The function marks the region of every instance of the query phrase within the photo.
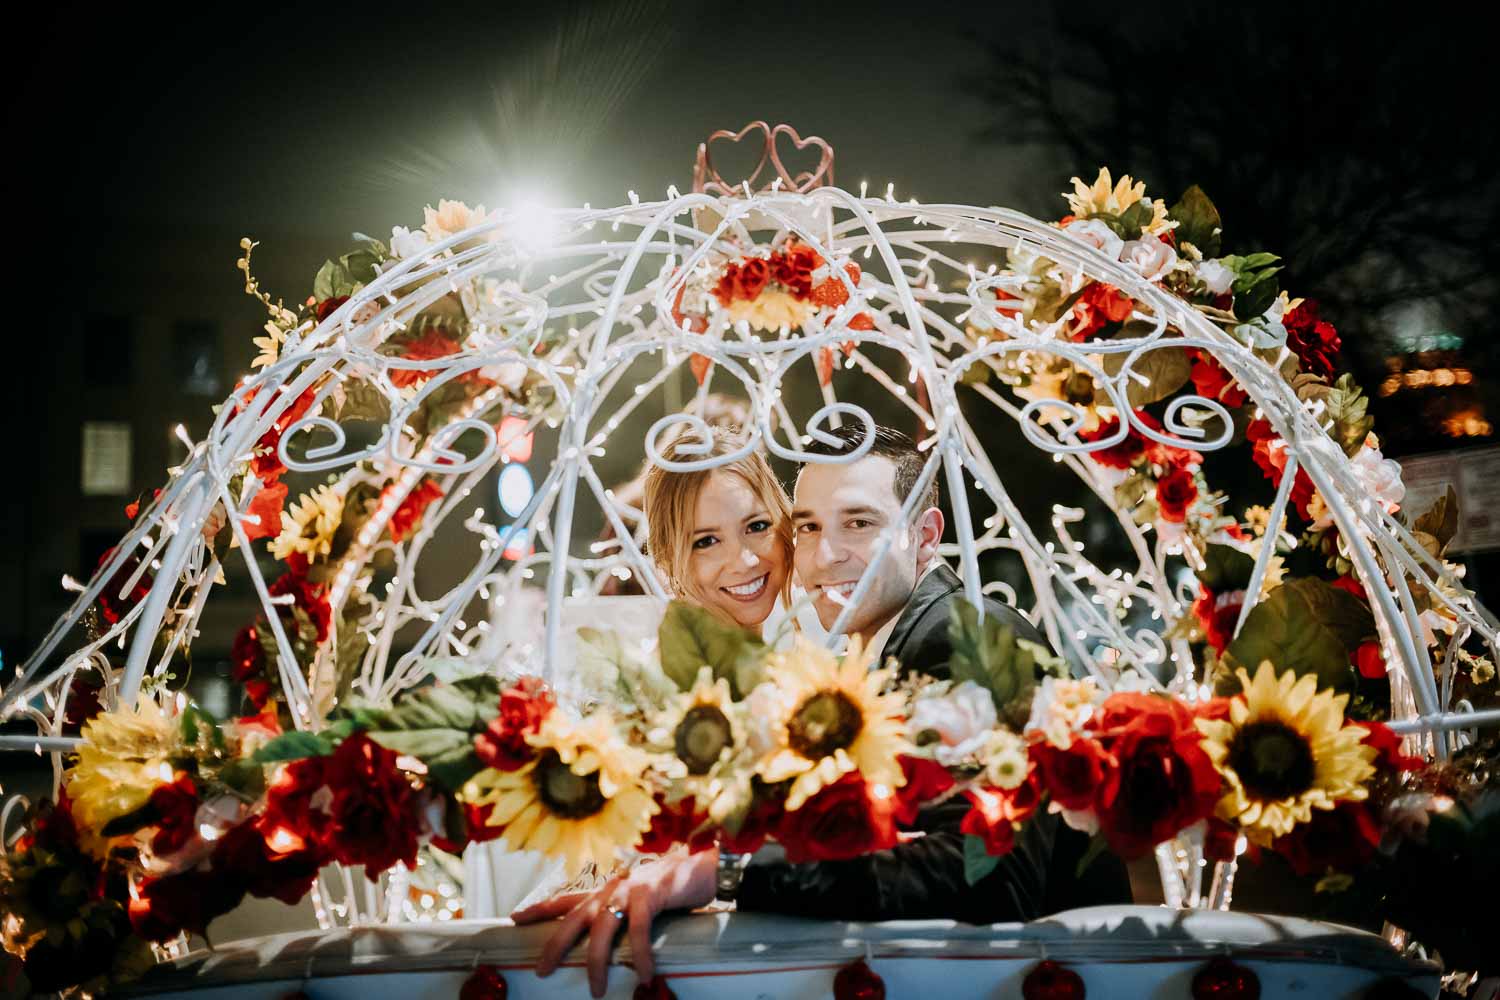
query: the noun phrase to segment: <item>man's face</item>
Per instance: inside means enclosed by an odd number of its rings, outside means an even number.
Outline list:
[[[942,531],[942,514],[932,507],[920,515],[915,527],[902,524],[901,505],[894,492],[895,464],[882,456],[869,456],[849,464],[806,464],[796,482],[793,517],[795,539],[794,564],[797,578],[808,594],[824,628],[832,627],[876,552],[883,532],[893,528],[898,532],[867,593],[847,624],[846,632],[869,639],[887,622],[899,614],[911,598],[918,576],[934,554]]]

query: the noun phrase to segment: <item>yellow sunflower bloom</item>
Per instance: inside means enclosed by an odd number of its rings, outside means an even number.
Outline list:
[[[592,864],[603,873],[613,868],[623,852],[636,845],[659,809],[645,780],[650,756],[624,742],[609,711],[601,708],[582,721],[571,719],[561,711],[553,710],[528,742],[540,751],[533,761],[512,772],[488,768],[473,777],[460,792],[460,799],[479,807],[490,807],[487,825],[504,827],[503,839],[512,850],[531,850],[565,859],[570,879]]]
[[[1318,690],[1316,677],[1286,672],[1278,677],[1270,662],[1263,662],[1252,680],[1244,669],[1237,671],[1245,693],[1232,701],[1228,720],[1198,720],[1197,725],[1204,734],[1203,747],[1224,778],[1227,790],[1216,807],[1217,816],[1241,827],[1250,841],[1265,846],[1311,819],[1312,809],[1332,809],[1338,800],[1362,801],[1368,793],[1364,783],[1374,772],[1375,748],[1366,744],[1362,727],[1345,725],[1344,710],[1349,696]]]
[[[96,833],[112,820],[133,812],[145,805],[156,787],[173,779],[173,768],[168,759],[181,748],[181,732],[176,720],[168,716],[154,698],[142,697],[135,708],[123,708],[99,714],[83,726],[77,760],[62,776],[85,849],[101,857],[107,850],[107,842]]]
[[[735,760],[747,746],[742,718],[745,706],[734,701],[725,678],[715,679],[710,668],[704,666],[691,690],[680,694],[666,712],[656,719],[650,731],[650,742],[671,756],[668,771],[684,795],[693,797],[715,822],[720,822],[749,796],[749,769],[735,767]]]
[[[1119,215],[1145,198],[1146,183],[1133,181],[1130,175],[1123,175],[1116,184],[1108,167],[1102,167],[1093,185],[1087,185],[1078,177],[1071,178],[1075,190],[1063,194],[1069,205],[1071,214],[1083,219],[1101,213]],[[1153,211],[1153,217],[1143,228],[1146,233],[1153,233],[1176,226],[1167,219],[1168,209],[1164,202],[1159,199],[1149,202]]]
[[[899,693],[881,693],[893,675],[890,669],[870,670],[871,659],[856,636],[842,660],[823,647],[801,639],[787,652],[772,654],[768,662],[768,680],[783,694],[784,715],[775,723],[775,743],[756,765],[756,772],[770,784],[792,779],[785,807],[796,811],[811,796],[848,773],[858,770],[869,784],[893,790],[905,782],[897,755],[911,751],[902,717],[905,702]]]
[[[765,289],[753,300],[736,300],[727,307],[727,311],[733,322],[746,321],[754,330],[775,331],[783,327],[796,330],[811,317],[816,310],[815,306],[808,302],[800,300],[789,293],[773,289]]]
[[[332,486],[323,484],[300,498],[284,512],[282,532],[270,543],[270,552],[278,559],[283,559],[295,552],[302,553],[311,561],[327,556],[331,550],[332,540],[342,520],[344,495]]]

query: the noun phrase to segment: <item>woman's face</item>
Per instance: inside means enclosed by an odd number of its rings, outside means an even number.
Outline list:
[[[733,472],[718,470],[711,472],[696,501],[686,573],[690,594],[704,605],[746,628],[759,627],[770,614],[789,573],[788,556],[776,529],[774,515],[742,476]]]

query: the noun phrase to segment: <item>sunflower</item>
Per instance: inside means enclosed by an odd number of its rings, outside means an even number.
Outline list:
[[[781,328],[798,329],[816,312],[816,307],[786,292],[767,288],[752,300],[736,300],[727,307],[727,312],[734,322],[745,321],[754,329],[764,331],[774,331]]]
[[[1108,168],[1103,167],[1092,185],[1087,185],[1078,177],[1071,178],[1074,188],[1073,192],[1064,192],[1072,214],[1083,220],[1102,213],[1117,216],[1144,199],[1146,186],[1144,182],[1134,182],[1130,175],[1124,175],[1115,183]],[[1152,219],[1143,227],[1145,232],[1150,233],[1176,225],[1168,222],[1166,204],[1158,199],[1149,203],[1153,211]]]
[[[284,512],[282,532],[271,542],[270,551],[277,559],[284,559],[294,552],[303,553],[310,562],[329,554],[334,536],[342,520],[344,497],[334,486],[323,485],[302,496]]]
[[[1278,677],[1270,662],[1262,662],[1253,680],[1242,667],[1238,672],[1245,694],[1232,700],[1228,719],[1196,721],[1204,735],[1203,746],[1228,786],[1216,807],[1218,817],[1238,824],[1251,841],[1263,846],[1311,819],[1313,808],[1331,810],[1338,801],[1359,801],[1368,796],[1363,783],[1372,775],[1376,749],[1364,742],[1365,729],[1344,724],[1343,712],[1349,696],[1318,690],[1315,676],[1286,672]]]
[[[164,712],[154,697],[142,697],[135,708],[123,708],[99,714],[83,726],[77,759],[64,775],[64,782],[85,849],[102,857],[108,844],[96,833],[113,820],[142,808],[159,785],[173,781],[173,768],[168,759],[182,749],[180,726]]]
[[[911,751],[902,719],[904,700],[899,693],[880,693],[894,674],[890,669],[869,670],[871,659],[856,636],[842,660],[822,647],[800,638],[790,650],[769,657],[767,681],[781,691],[782,716],[775,721],[775,743],[756,765],[756,773],[771,784],[793,779],[786,801],[786,810],[795,810],[822,788],[857,770],[870,785],[895,789],[905,782],[897,755]]]
[[[613,868],[621,852],[637,844],[658,808],[644,778],[649,762],[648,755],[623,741],[609,712],[601,708],[582,721],[571,719],[562,711],[551,711],[528,743],[539,751],[534,759],[512,772],[488,767],[473,777],[460,792],[460,800],[480,807],[491,806],[485,823],[504,827],[503,838],[512,850],[530,850],[565,858],[570,879],[591,863],[602,872]]]
[[[651,743],[665,749],[670,756],[669,775],[680,783],[682,792],[695,798],[715,822],[719,822],[748,796],[748,771],[734,768],[734,761],[747,744],[742,719],[744,706],[733,701],[726,678],[715,679],[710,668],[703,667],[692,689],[677,696],[674,702],[655,722],[650,732]]]

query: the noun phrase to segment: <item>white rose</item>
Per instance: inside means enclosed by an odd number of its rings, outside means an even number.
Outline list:
[[[1196,276],[1206,287],[1211,294],[1220,295],[1229,291],[1235,279],[1235,272],[1217,260],[1205,260],[1197,265]]]
[[[764,756],[778,745],[780,735],[777,731],[777,720],[784,718],[788,707],[785,696],[781,689],[770,683],[762,683],[753,689],[747,697],[745,718],[747,722],[746,742],[749,750],[757,756]]]
[[[936,755],[940,763],[946,763],[978,750],[998,721],[992,698],[988,690],[971,681],[965,681],[945,694],[920,697],[915,702],[909,722],[910,732],[917,733],[929,730],[937,732],[943,744]]]
[[[421,229],[413,230],[398,226],[393,228],[390,243],[390,249],[393,256],[398,259],[407,259],[419,255],[424,252],[429,245],[428,234]]]
[[[1121,261],[1133,267],[1148,281],[1156,281],[1170,272],[1177,262],[1177,252],[1168,244],[1153,237],[1130,241],[1124,244],[1120,256]]]
[[[1118,260],[1125,242],[1102,221],[1091,219],[1089,220],[1075,220],[1064,227],[1064,231],[1095,247],[1112,260]]]
[[[1363,494],[1376,501],[1388,512],[1394,512],[1404,498],[1405,488],[1401,478],[1401,467],[1396,461],[1384,458],[1378,448],[1367,445],[1353,458],[1351,470]],[[1309,504],[1309,512],[1313,517],[1313,528],[1318,529],[1328,528],[1333,522],[1332,513],[1320,495],[1315,494],[1313,503]]]
[[[480,376],[497,384],[511,393],[515,393],[519,391],[529,370],[526,365],[519,362],[508,362],[485,366],[479,370]]]

